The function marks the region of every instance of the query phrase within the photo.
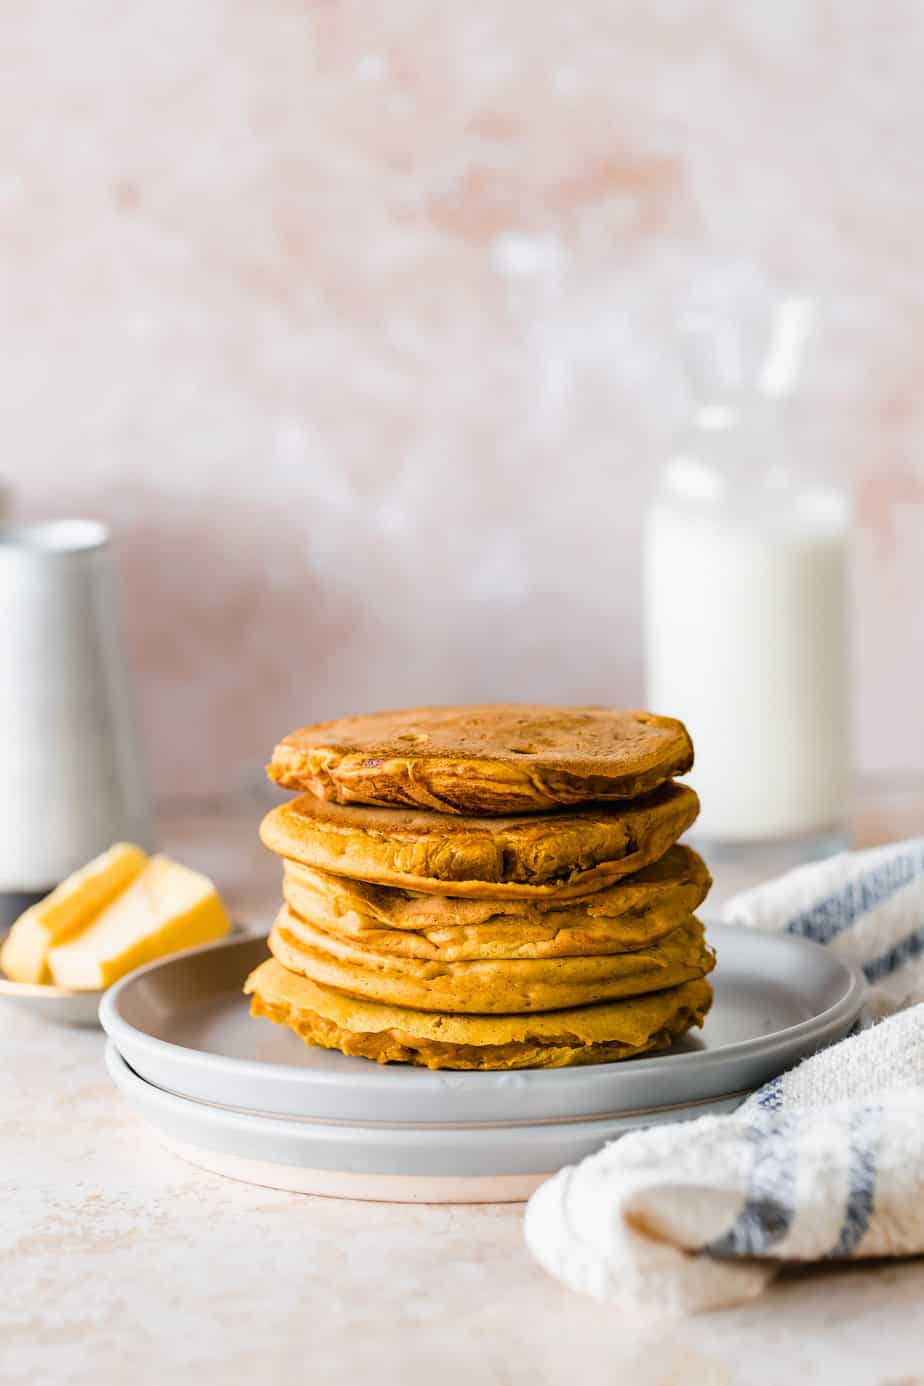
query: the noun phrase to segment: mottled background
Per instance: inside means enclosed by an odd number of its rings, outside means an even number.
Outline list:
[[[278,732],[315,717],[407,701],[510,697],[636,702],[642,694],[637,532],[646,490],[684,412],[683,382],[672,321],[692,285],[735,305],[794,289],[823,297],[826,328],[794,454],[842,470],[859,488],[855,600],[858,759],[866,771],[924,769],[924,527],[924,178],[924,7],[910,0],[664,3],[360,0],[172,0],[120,6],[97,0],[27,0],[0,10],[3,65],[0,144],[1,472],[14,485],[21,515],[87,512],[114,525],[152,768],[162,794],[224,790],[252,780]]]

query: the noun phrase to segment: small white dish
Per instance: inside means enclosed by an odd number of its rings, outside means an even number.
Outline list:
[[[94,1027],[99,1026],[99,1007],[103,993],[99,991],[78,991],[49,984],[30,984],[13,981],[0,972],[0,1001],[8,1001],[56,1023],[71,1026]]]
[[[76,990],[51,984],[23,983],[9,979],[0,967],[0,1003],[7,1001],[55,1023],[73,1027],[100,1028],[100,1002],[106,993],[102,990]],[[244,930],[233,924],[232,941],[239,941]],[[158,961],[166,961],[182,955],[176,953]],[[156,967],[156,963],[148,965]]]

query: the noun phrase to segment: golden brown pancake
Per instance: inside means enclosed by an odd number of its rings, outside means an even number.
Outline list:
[[[433,1068],[499,1070],[611,1062],[667,1046],[692,1026],[701,1024],[712,1002],[710,984],[700,979],[650,995],[551,1012],[511,1016],[442,1015],[359,1000],[317,984],[286,970],[273,958],[260,965],[246,980],[244,991],[252,996],[252,1013],[290,1027],[308,1043],[383,1062],[405,1062]]]
[[[649,945],[668,934],[701,905],[712,879],[698,854],[680,845],[670,848],[660,861],[621,881],[576,900],[532,899],[477,900],[425,894],[350,880],[287,859],[282,892],[292,912],[318,927],[373,951],[451,962],[482,959],[559,957],[628,951]]]
[[[347,806],[303,795],[268,812],[260,827],[263,844],[281,856],[349,878],[441,895],[489,898],[518,897],[576,898],[593,892],[658,860],[694,822],[700,804],[694,791],[685,785],[669,784],[628,805],[606,805],[512,818],[478,819],[417,810]]]
[[[392,806],[415,806],[447,813],[502,815],[529,813],[595,801],[635,799],[690,769],[693,762],[693,746],[681,721],[639,711],[621,711],[599,706],[565,707],[499,704],[416,708],[343,718],[294,731],[277,744],[267,772],[278,784],[336,802]]]
[[[305,975],[318,984],[382,1003],[420,1010],[464,1014],[508,1014],[561,1009],[669,988],[709,973],[715,958],[704,943],[702,924],[691,916],[663,940],[647,948],[625,953],[584,957],[443,963],[368,952],[304,923],[284,907],[278,915],[268,943],[273,956],[287,969]]]

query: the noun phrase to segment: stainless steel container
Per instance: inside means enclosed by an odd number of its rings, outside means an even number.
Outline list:
[[[108,530],[98,522],[65,518],[51,523],[0,527],[0,611],[3,625],[0,652],[0,897],[0,913],[12,914],[32,895],[44,893],[67,874],[118,839],[149,845],[152,837],[149,792],[139,747],[132,692],[124,653]]]

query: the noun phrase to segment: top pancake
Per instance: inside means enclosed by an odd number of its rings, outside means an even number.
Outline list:
[[[700,803],[692,788],[672,783],[629,805],[597,805],[588,809],[497,819],[451,817],[435,812],[338,805],[305,794],[268,812],[259,829],[264,844],[282,857],[353,879],[405,888],[429,894],[483,898],[577,898],[589,894],[658,860],[694,822]]]
[[[280,785],[335,802],[391,806],[418,806],[446,813],[489,815],[523,814],[596,801],[635,799],[692,767],[693,747],[682,722],[641,711],[620,711],[600,706],[552,707],[521,704],[492,704],[418,708],[347,717],[294,731],[277,744],[267,774]]]

